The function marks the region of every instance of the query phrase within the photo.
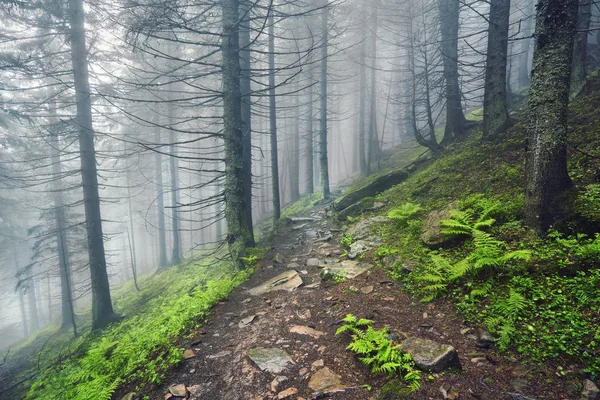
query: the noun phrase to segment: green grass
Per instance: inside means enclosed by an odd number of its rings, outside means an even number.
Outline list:
[[[130,282],[114,293],[115,310],[125,316],[124,320],[98,332],[88,332],[75,339],[64,333],[58,336],[51,346],[44,349],[40,355],[42,373],[37,376],[27,395],[26,399],[82,399],[109,399],[120,385],[132,383],[141,384],[159,384],[169,367],[181,362],[184,349],[180,347],[181,339],[199,327],[209,310],[219,301],[227,297],[230,291],[249,277],[250,271],[235,273],[225,264],[213,258],[171,268],[160,274],[140,279],[141,292],[137,292]]]

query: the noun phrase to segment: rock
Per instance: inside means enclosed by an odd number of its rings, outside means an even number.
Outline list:
[[[199,394],[200,394],[201,388],[201,386],[199,385],[193,385],[189,387],[188,388],[188,392],[189,392],[191,396],[195,396]]]
[[[173,385],[169,387],[169,391],[173,396],[178,397],[186,397],[187,395],[187,389],[185,385],[183,384],[176,384],[178,385]]]
[[[355,242],[354,242],[350,245],[350,249],[347,255],[350,260],[353,260],[357,258],[369,250],[372,249],[371,244],[363,240],[359,240]]]
[[[328,368],[324,367],[311,376],[308,384],[309,388],[315,391],[321,391],[337,387],[341,385],[341,380],[340,376],[332,371]]]
[[[403,170],[393,170],[386,173],[380,174],[379,176],[371,177],[357,189],[346,194],[334,202],[334,209],[337,211],[341,211],[362,199],[366,197],[374,197],[377,193],[382,192],[402,182],[408,177],[408,173]]]
[[[255,296],[259,296],[269,292],[280,290],[284,290],[291,291],[303,284],[302,278],[299,275],[295,270],[290,270],[279,275],[254,288],[249,290],[249,294]]]
[[[379,210],[380,209],[384,207],[385,207],[385,203],[381,202],[375,202],[371,208],[370,210],[373,211]]]
[[[360,290],[363,294],[369,294],[373,292],[374,288],[374,286],[373,285],[369,285],[367,286],[361,287]]]
[[[128,393],[121,398],[121,400],[134,400],[136,395],[136,393],[135,392],[132,392]]]
[[[301,230],[307,227],[309,225],[306,223],[299,225],[293,227],[292,230]]]
[[[264,348],[259,347],[248,350],[248,356],[262,371],[266,371],[274,374],[278,374],[285,370],[289,365],[294,363],[289,354],[282,350],[275,348]]]
[[[277,392],[279,385],[283,382],[288,380],[288,377],[279,375],[280,376],[276,376],[270,384],[270,390],[273,392]]]
[[[164,400],[170,400],[174,398],[174,397],[171,393],[167,393],[166,395],[165,393]]]
[[[283,399],[289,398],[289,397],[297,394],[298,393],[298,389],[291,387],[279,393],[278,392],[277,398],[278,400]]]
[[[450,367],[460,368],[460,364],[456,350],[452,346],[445,344],[441,344],[431,340],[427,339],[413,337],[404,340],[401,344],[403,350],[412,356],[416,367],[419,369],[432,372],[439,372]]]
[[[243,328],[249,325],[253,322],[256,317],[256,315],[251,315],[251,316],[244,318],[238,323],[238,327],[240,328]]]
[[[282,256],[278,253],[274,256],[273,261],[273,262],[277,264],[281,264],[282,262]]]
[[[304,367],[299,370],[299,376],[305,376],[308,371],[309,370],[305,367]]]
[[[372,209],[375,200],[371,197],[367,197],[360,200],[353,204],[338,212],[337,217],[339,221],[345,221],[348,217],[352,217],[357,216],[368,210]]]
[[[485,348],[486,349],[491,347],[493,343],[493,338],[492,336],[487,329],[486,329],[479,327],[476,331],[477,341],[476,346],[481,348]]]
[[[582,394],[581,393],[582,400],[595,400],[600,399],[600,391],[596,384],[587,378],[584,382]]]
[[[319,369],[320,368],[324,367],[324,360],[322,359],[315,361],[311,364],[311,370],[314,371]]]
[[[229,350],[224,350],[218,353],[206,356],[207,359],[216,359],[225,357],[230,355],[233,353]]]
[[[294,262],[290,263],[287,266],[288,269],[296,269],[300,268],[300,265],[298,263]]]
[[[306,289],[316,289],[320,287],[320,283],[319,282],[315,282],[317,283],[314,283],[304,286]]]
[[[371,234],[371,230],[374,225],[379,225],[391,221],[387,217],[381,216],[377,216],[366,219],[361,220],[352,227],[346,232],[349,235],[353,236],[355,240],[365,239]]]
[[[186,349],[183,354],[184,359],[189,359],[195,357],[195,354],[193,350],[191,349]]]
[[[320,275],[322,280],[347,279],[352,279],[367,271],[374,266],[371,264],[363,263],[349,260],[345,260],[339,264],[328,266],[322,270]]]
[[[307,266],[310,267],[316,267],[320,266],[320,260],[316,258],[309,258],[306,263]]]
[[[301,319],[306,320],[311,318],[312,316],[311,311],[308,309],[301,313],[298,313],[298,317]]]
[[[295,333],[301,335],[307,335],[316,338],[318,338],[326,334],[325,332],[319,331],[309,327],[297,325],[293,325],[295,326],[290,327],[289,332],[291,333]]]
[[[428,247],[435,250],[455,243],[458,240],[454,237],[449,236],[442,233],[442,228],[440,225],[441,221],[450,218],[452,211],[457,209],[457,205],[455,201],[444,208],[444,209],[432,211],[425,220],[421,237],[422,242]]]
[[[302,233],[302,237],[306,239],[316,239],[318,236],[318,231],[314,229],[308,229],[310,230],[306,230]]]
[[[318,221],[321,219],[314,217],[290,217],[289,216],[288,221],[292,223],[296,223],[311,222]]]
[[[460,330],[460,333],[463,335],[465,335],[471,331],[471,328],[467,327],[468,328],[464,328]]]

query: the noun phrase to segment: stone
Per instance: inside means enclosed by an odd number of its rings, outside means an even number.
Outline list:
[[[460,364],[456,350],[451,345],[441,344],[431,340],[422,338],[412,337],[401,342],[402,350],[411,355],[417,368],[425,371],[434,372],[439,372],[451,367],[460,368]]]
[[[595,400],[600,399],[600,391],[596,384],[587,378],[584,382],[583,386],[583,390],[581,396],[583,400]]]
[[[305,320],[310,319],[312,316],[311,311],[308,309],[301,313],[298,313],[298,317]]]
[[[188,388],[188,392],[193,396],[200,394],[201,388],[201,386],[199,385],[193,385],[189,387]]]
[[[317,282],[304,286],[306,289],[318,289],[320,286],[320,282]]]
[[[308,368],[304,367],[299,370],[299,375],[302,376],[306,375],[307,372],[308,374]]]
[[[428,247],[433,250],[448,246],[457,242],[457,238],[442,233],[441,221],[450,218],[452,215],[452,211],[457,209],[457,205],[454,201],[444,208],[439,210],[432,211],[425,220],[421,237],[422,242]]]
[[[169,387],[169,391],[173,396],[178,397],[186,397],[187,395],[187,389],[185,385],[183,384],[176,384],[178,385],[173,385]]]
[[[253,322],[256,317],[256,315],[252,315],[242,319],[238,324],[239,329],[240,328],[243,328],[249,325]]]
[[[307,227],[309,225],[306,223],[303,224],[292,227],[294,228],[291,229],[296,230],[301,230]]]
[[[254,296],[258,296],[274,291],[280,290],[284,290],[291,291],[303,284],[302,278],[299,275],[295,270],[290,270],[279,275],[254,288],[249,290],[249,294]]]
[[[287,266],[288,269],[296,269],[300,268],[300,265],[298,263],[294,262],[290,263]]]
[[[316,239],[318,236],[318,231],[314,229],[308,229],[310,230],[306,230],[302,233],[302,237],[306,239]]]
[[[224,350],[215,354],[208,355],[206,358],[209,359],[216,359],[225,357],[230,355],[233,353],[229,350]]]
[[[322,391],[340,386],[341,384],[341,380],[340,376],[332,371],[328,368],[324,367],[311,376],[308,384],[309,388],[315,391]]]
[[[259,347],[248,350],[248,356],[262,371],[266,371],[275,374],[279,374],[290,366],[294,364],[294,362],[288,353],[282,350],[275,348],[266,348]]]
[[[293,325],[295,326],[290,327],[289,332],[291,333],[295,333],[301,335],[307,335],[312,337],[317,338],[317,339],[326,334],[325,332],[319,331],[309,327],[297,325]]]
[[[136,395],[136,393],[135,392],[132,392],[128,393],[121,398],[121,400],[134,400]]]
[[[282,256],[278,253],[274,256],[273,261],[273,262],[277,264],[281,264],[282,262]]]
[[[170,400],[174,398],[174,397],[171,393],[167,393],[166,395],[165,393],[164,400]]]
[[[377,193],[382,192],[404,181],[408,176],[408,174],[405,170],[397,169],[372,177],[370,177],[356,189],[347,193],[343,196],[335,201],[333,205],[335,211],[341,211],[362,199],[366,197],[374,197]]]
[[[285,399],[297,394],[298,393],[298,389],[291,387],[279,393],[278,392],[277,398],[278,400],[283,399]]]
[[[183,354],[184,359],[189,359],[195,357],[195,352],[191,349],[186,349]]]
[[[371,210],[375,200],[371,197],[360,199],[360,200],[353,204],[338,212],[337,217],[338,221],[344,221],[350,217],[354,217],[359,215],[366,211]]]
[[[288,221],[292,223],[297,223],[310,222],[319,221],[319,218],[309,217],[290,217],[289,216]]]
[[[347,279],[353,279],[372,268],[374,266],[371,264],[365,263],[348,260],[345,260],[338,264],[328,266],[322,270],[320,275],[322,280]]]
[[[345,233],[352,236],[356,240],[365,239],[371,234],[371,230],[373,226],[379,225],[390,221],[390,219],[386,217],[382,216],[378,216],[365,219],[361,220],[352,227]]]
[[[306,263],[307,266],[310,267],[316,267],[320,266],[320,260],[316,258],[309,258]]]
[[[465,335],[471,331],[471,328],[467,327],[468,328],[464,328],[460,330],[460,333],[463,335]]]
[[[276,376],[270,384],[270,390],[273,392],[277,392],[279,385],[283,382],[288,380],[288,377],[279,375],[280,376]]]
[[[334,237],[330,234],[325,234],[325,235],[319,238],[314,241],[316,243],[322,242],[326,242],[332,239]]]
[[[363,294],[369,294],[373,292],[374,288],[374,286],[373,285],[369,285],[367,286],[361,287],[360,290]]]
[[[359,240],[355,242],[353,242],[350,246],[350,248],[347,256],[351,260],[353,260],[357,258],[372,248],[369,243],[363,240]]]
[[[481,348],[485,348],[486,349],[491,347],[493,343],[493,338],[492,336],[487,329],[485,329],[480,327],[476,329],[476,331],[477,341],[476,346]]]
[[[314,371],[320,368],[324,367],[324,360],[322,359],[315,361],[311,364],[311,370]]]
[[[371,208],[370,210],[373,211],[379,210],[380,209],[384,207],[385,207],[385,203],[381,202],[375,202]]]

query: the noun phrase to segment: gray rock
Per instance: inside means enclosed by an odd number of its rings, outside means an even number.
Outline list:
[[[320,266],[320,260],[316,258],[309,258],[306,263],[307,266],[310,267],[316,267]]]
[[[330,265],[323,269],[320,275],[322,280],[347,279],[352,279],[367,271],[373,267],[371,264],[358,262],[349,260],[345,260],[338,264]]]
[[[257,296],[274,291],[281,290],[285,290],[290,291],[302,285],[303,283],[302,279],[299,275],[295,270],[290,270],[275,277],[256,287],[249,290],[249,295]]]
[[[287,265],[288,270],[289,269],[296,269],[300,268],[300,265],[297,263],[293,262]]]
[[[351,244],[350,249],[347,256],[351,260],[353,260],[357,258],[369,250],[373,248],[372,247],[369,242],[367,242],[363,240],[359,240]]]
[[[359,215],[366,211],[371,210],[375,200],[371,197],[367,197],[362,199],[342,210],[338,211],[337,217],[339,221],[345,221],[349,217],[354,217]]]
[[[128,393],[121,398],[121,400],[134,400],[136,395],[136,393],[135,392],[132,392]]]
[[[318,233],[317,230],[313,229],[308,229],[310,230],[305,230],[302,234],[303,238],[314,239],[318,237]]]
[[[486,349],[491,347],[493,343],[493,338],[489,331],[486,329],[479,327],[476,331],[477,341],[476,346],[482,348],[486,348]]]
[[[320,218],[310,217],[289,217],[288,220],[289,222],[294,223],[304,223],[318,221],[320,220]]]
[[[417,368],[426,371],[435,372],[439,372],[450,367],[460,368],[460,364],[456,350],[451,345],[443,344],[427,339],[414,337],[403,340],[401,344],[403,350],[412,356]]]
[[[457,209],[457,203],[450,203],[448,206],[440,210],[435,210],[430,213],[426,219],[423,228],[421,239],[424,244],[431,249],[438,249],[454,243],[458,240],[454,237],[449,236],[442,233],[441,221],[450,218],[453,210]]]
[[[595,400],[600,399],[600,391],[596,384],[587,378],[584,382],[582,394],[581,395],[582,399],[587,400]]]
[[[361,220],[348,230],[347,234],[353,236],[355,240],[363,239],[367,237],[371,234],[371,230],[373,226],[379,225],[390,221],[390,219],[386,217],[382,216],[378,216],[370,218]]]
[[[309,388],[313,390],[318,392],[339,387],[341,384],[341,377],[337,374],[326,367],[324,367],[311,376],[308,384]]]
[[[384,207],[385,207],[385,203],[379,202],[375,202],[371,208],[370,210],[375,211],[380,209]]]
[[[275,374],[279,374],[291,365],[295,364],[290,355],[281,349],[273,348],[264,348],[259,347],[248,350],[248,356],[262,371],[266,371]]]

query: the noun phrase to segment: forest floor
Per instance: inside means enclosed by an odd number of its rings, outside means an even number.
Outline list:
[[[451,369],[438,373],[422,372],[421,388],[409,397],[416,399],[561,399],[581,398],[577,387],[543,366],[524,364],[517,353],[503,352],[478,347],[474,328],[465,325],[450,303],[441,301],[424,304],[404,291],[401,281],[392,281],[381,267],[375,267],[346,282],[321,281],[320,272],[328,264],[345,259],[346,254],[340,243],[343,233],[350,228],[327,216],[326,207],[321,204],[296,216],[307,219],[281,225],[274,234],[271,250],[257,263],[256,272],[247,282],[233,290],[227,300],[216,305],[202,328],[181,344],[189,349],[183,362],[168,373],[161,386],[130,394],[129,398],[172,399],[312,399],[322,398],[343,399],[396,399],[393,389],[394,381],[384,375],[374,375],[346,348],[351,340],[347,334],[335,335],[347,313],[371,319],[375,328],[385,327],[404,336],[425,338],[453,346],[458,353],[461,369]],[[286,352],[289,359],[281,365],[270,364],[264,371],[248,355],[256,348],[276,349]],[[283,273],[288,273],[294,289],[274,291],[254,296],[250,290]],[[369,264],[373,261],[371,250],[361,261]]]

